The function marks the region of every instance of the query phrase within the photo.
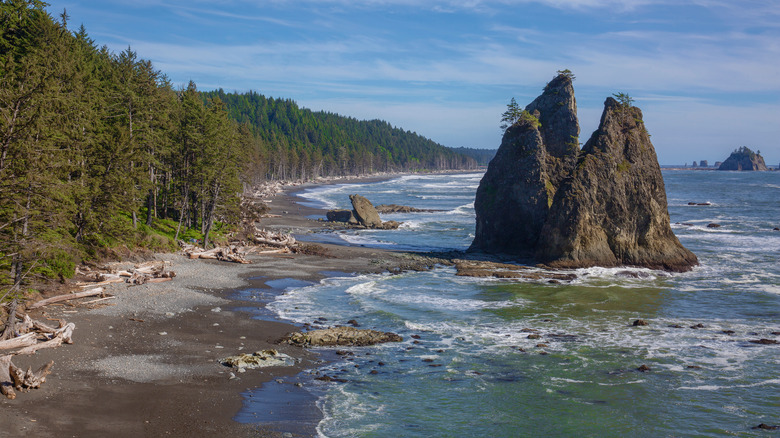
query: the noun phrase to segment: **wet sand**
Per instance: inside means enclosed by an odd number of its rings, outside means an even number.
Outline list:
[[[244,265],[207,260],[191,260],[176,254],[159,254],[154,257],[169,262],[177,277],[170,282],[131,286],[122,283],[110,285],[106,291],[116,296],[111,305],[91,310],[81,305],[55,304],[30,312],[33,319],[61,318],[76,324],[72,344],[40,351],[33,356],[18,356],[13,361],[22,368],[39,366],[52,359],[55,363],[52,372],[40,389],[18,395],[15,400],[1,399],[0,436],[72,437],[252,436],[312,436],[319,415],[310,395],[296,385],[302,370],[313,368],[322,357],[296,347],[275,344],[276,340],[299,328],[264,316],[262,301],[238,293],[253,288],[269,301],[291,279],[316,282],[335,272],[360,273],[395,271],[428,264],[425,258],[383,250],[320,243],[327,255],[279,254],[250,257],[252,264]],[[306,217],[325,214],[322,210],[299,204],[294,192],[312,185],[290,187],[270,200],[271,213],[279,216],[261,220],[260,227],[304,235],[328,225]],[[297,359],[295,366],[255,369],[230,377],[233,370],[218,363],[225,356],[274,348]],[[244,414],[235,421],[245,402],[264,411],[258,424]],[[246,400],[242,394],[261,396],[262,400]]]

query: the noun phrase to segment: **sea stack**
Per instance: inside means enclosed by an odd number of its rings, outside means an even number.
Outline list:
[[[565,75],[559,75],[546,86],[542,95],[528,105],[518,122],[507,128],[500,147],[491,162],[478,188],[475,201],[477,217],[475,238],[471,246],[472,250],[509,254],[525,258],[533,257],[541,230],[545,222],[557,188],[574,165],[579,148],[578,143],[579,129],[575,97],[571,79]]]
[[[718,170],[747,171],[767,171],[768,169],[762,156],[758,152],[754,152],[750,149],[744,146],[742,146],[734,151],[718,168]]]
[[[685,272],[698,263],[696,256],[681,245],[671,230],[664,183],[655,151],[643,122],[641,110],[632,106],[627,96],[620,102],[612,98],[607,98],[599,127],[581,150],[577,146],[578,123],[571,79],[560,74],[528,108],[537,111],[541,126],[523,120],[508,128],[501,145],[478,189],[476,198],[477,230],[470,250],[511,255],[558,268],[634,266]],[[551,88],[554,96],[562,96],[564,105],[550,99],[551,105],[535,105],[548,93]],[[560,144],[568,135],[571,141]],[[562,87],[550,87],[554,84],[566,84]],[[552,139],[550,148],[545,142]],[[545,118],[550,125],[545,127]]]

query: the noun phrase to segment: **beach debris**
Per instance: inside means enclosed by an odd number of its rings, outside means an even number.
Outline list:
[[[295,364],[295,359],[274,349],[269,349],[250,353],[244,353],[239,355],[231,356],[221,359],[220,363],[224,365],[236,368],[236,372],[243,373],[248,369],[252,369],[264,367],[281,366],[291,366]]]
[[[345,327],[343,326],[324,329],[314,330],[307,332],[293,332],[282,338],[279,342],[303,347],[316,346],[366,346],[389,342],[402,342],[403,338],[395,333],[378,331],[369,329],[360,329],[352,327]]]
[[[486,261],[480,261],[458,259],[454,260],[457,272],[456,276],[479,277],[491,277],[505,279],[518,279],[548,281],[572,281],[577,278],[576,274],[555,272],[540,269],[527,266]]]
[[[151,261],[134,265],[134,267],[126,270],[115,270],[108,268],[101,268],[106,272],[93,272],[90,267],[84,265],[77,268],[77,274],[83,275],[86,281],[76,283],[79,287],[84,288],[99,286],[104,286],[110,284],[123,282],[135,285],[160,282],[170,281],[177,275],[172,271],[166,268],[168,261]]]
[[[241,241],[225,246],[220,246],[207,250],[185,242],[178,241],[184,255],[191,259],[213,259],[223,261],[245,264],[252,263],[246,258],[250,253],[267,254],[290,253],[297,247],[296,239],[289,233],[269,231],[264,229],[257,229],[255,226],[254,230],[249,232],[246,237],[248,242]],[[272,250],[263,250],[270,247]]]
[[[104,290],[102,287],[98,287],[85,291],[66,294],[53,297],[36,302],[26,307],[28,310],[32,310],[41,307],[54,303],[76,299],[95,296],[100,295],[105,298]]]
[[[245,246],[236,245],[224,246],[220,246],[209,250],[205,250],[199,247],[181,242],[182,249],[182,253],[191,259],[213,259],[218,260],[246,264],[252,263],[246,259],[246,254],[251,251]]]
[[[34,371],[29,367],[25,372],[12,363],[13,357],[19,355],[30,355],[41,349],[57,347],[64,343],[72,344],[72,334],[75,327],[75,323],[67,323],[63,320],[59,320],[59,327],[55,328],[34,320],[28,314],[19,311],[17,301],[13,300],[8,306],[8,313],[0,339],[0,350],[8,351],[0,356],[0,393],[11,399],[15,399],[17,391],[24,392],[40,387],[50,372],[54,362],[50,361]]]
[[[280,232],[275,232],[256,228],[255,231],[254,236],[250,236],[250,240],[258,244],[279,248],[289,248],[296,245],[296,239],[290,234],[279,231]]]
[[[50,372],[55,362],[51,361],[43,365],[34,372],[30,367],[25,372],[13,364],[11,355],[0,356],[0,392],[9,399],[15,399],[17,395],[15,391],[26,392],[32,389],[39,388],[45,381],[47,376]]]

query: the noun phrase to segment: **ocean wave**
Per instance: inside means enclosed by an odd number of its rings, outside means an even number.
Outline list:
[[[703,385],[694,387],[684,386],[676,388],[678,390],[689,390],[712,391],[716,391],[724,389],[743,388],[750,388],[763,386],[770,385],[780,385],[780,379],[772,379],[763,381],[750,384],[730,384],[726,386],[716,385]]]
[[[474,202],[469,202],[471,203],[461,205],[452,210],[443,213],[445,214],[452,215],[463,215],[474,216]]]

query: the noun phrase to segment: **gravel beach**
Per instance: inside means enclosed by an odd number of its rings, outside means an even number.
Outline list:
[[[269,424],[233,421],[243,404],[242,393],[282,379],[292,387],[301,371],[313,367],[321,358],[297,347],[275,344],[276,340],[299,328],[279,321],[253,319],[247,309],[262,306],[255,301],[243,301],[237,290],[249,288],[268,289],[270,293],[283,293],[266,285],[270,280],[291,279],[317,282],[331,272],[364,273],[404,270],[431,263],[423,257],[368,248],[322,244],[326,255],[282,254],[255,255],[247,265],[205,260],[192,260],[176,254],[157,254],[154,259],[167,262],[176,275],[173,281],[132,286],[122,283],[108,285],[107,292],[117,297],[101,307],[90,308],[77,304],[52,304],[31,312],[32,317],[43,321],[59,318],[75,323],[74,343],[13,359],[21,368],[36,367],[50,360],[54,361],[52,372],[40,389],[21,394],[14,400],[3,399],[0,429],[5,436],[67,437],[254,436],[310,436],[316,433],[311,425],[300,425],[282,416]],[[325,215],[323,211],[298,204],[293,192],[307,186],[290,187],[269,200],[272,214],[279,216],[261,220],[260,227],[304,235],[326,225],[306,216]],[[295,358],[295,365],[249,370],[239,375],[220,363],[220,358],[271,348]],[[279,404],[292,403],[276,391],[269,392],[280,397]],[[310,402],[305,409],[313,409]]]

